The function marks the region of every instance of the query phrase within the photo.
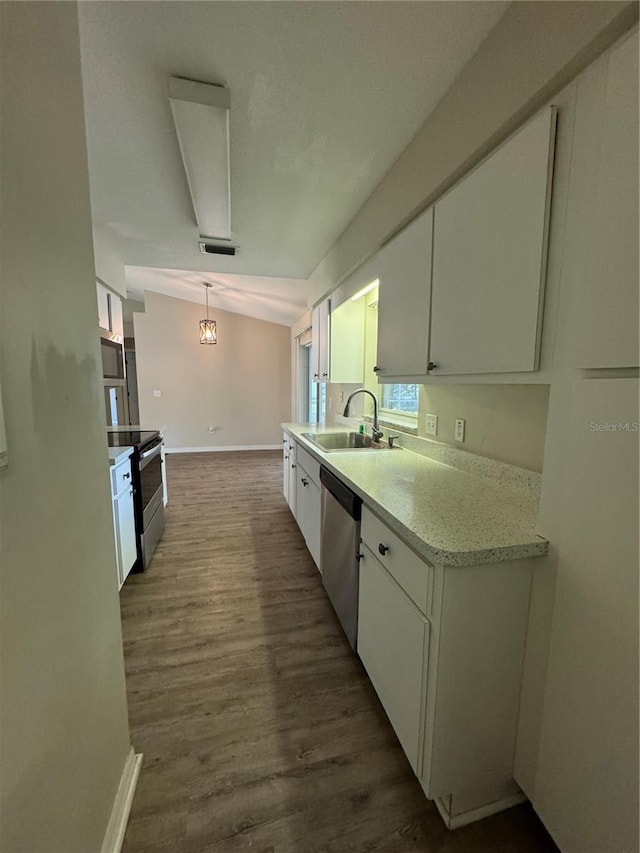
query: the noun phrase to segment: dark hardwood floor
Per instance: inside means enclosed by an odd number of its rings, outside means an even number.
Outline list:
[[[146,573],[131,576],[120,594],[132,741],[144,760],[122,853],[313,853],[358,853],[364,851],[451,853],[539,853],[557,850],[529,806],[518,807],[452,833],[445,828],[433,804],[425,799],[358,659],[351,651],[323,591],[320,577],[281,494],[281,456],[275,452],[168,455],[169,502],[165,535]]]

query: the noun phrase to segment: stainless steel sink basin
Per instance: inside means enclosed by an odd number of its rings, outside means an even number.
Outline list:
[[[391,449],[387,444],[375,443],[370,436],[354,432],[339,432],[335,433],[308,433],[302,434],[302,436],[326,452],[337,451],[372,450],[386,450]]]

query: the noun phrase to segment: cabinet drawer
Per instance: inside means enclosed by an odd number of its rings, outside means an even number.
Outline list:
[[[320,485],[320,480],[319,473],[320,463],[299,444],[297,446],[296,461],[306,472],[310,478],[319,488]]]
[[[433,567],[419,557],[392,531],[364,505],[362,510],[361,533],[362,540],[421,611],[427,615],[430,615]]]
[[[131,461],[130,458],[111,468],[111,477],[112,493],[113,497],[117,496],[126,487],[131,487],[132,483],[131,474]]]

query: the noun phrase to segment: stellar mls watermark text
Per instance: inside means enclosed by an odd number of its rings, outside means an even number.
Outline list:
[[[624,432],[637,433],[639,430],[639,426],[638,422],[605,422],[603,423],[589,422],[589,430],[593,432]]]

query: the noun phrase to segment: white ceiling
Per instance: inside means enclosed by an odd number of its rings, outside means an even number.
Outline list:
[[[506,2],[419,1],[318,2],[314,0],[225,2],[178,0],[167,2],[93,0],[80,3],[80,26],[93,218],[97,235],[131,267],[160,268],[159,280],[166,282],[169,270],[233,274],[290,279],[306,279],[338,238],[508,6]],[[227,85],[231,92],[230,134],[233,242],[240,248],[236,258],[199,254],[198,233],[169,106],[167,87],[171,75]],[[293,304],[306,302],[303,283],[290,280],[284,289]],[[269,298],[282,296],[277,286]]]
[[[205,294],[204,281],[213,285],[209,290],[209,305],[219,309],[290,326],[306,311],[305,280],[289,279],[216,273],[128,266],[126,272],[128,294],[129,298],[143,301],[146,290],[205,305]]]

